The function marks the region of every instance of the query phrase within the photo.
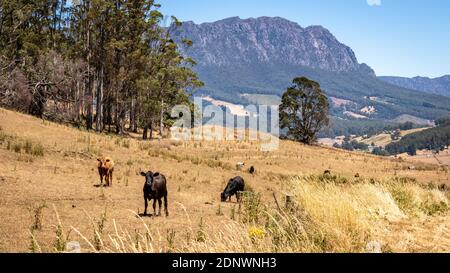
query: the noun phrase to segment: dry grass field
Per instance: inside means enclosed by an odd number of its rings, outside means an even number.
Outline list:
[[[415,162],[419,162],[429,164],[436,164],[450,167],[450,150],[445,150],[447,151],[441,152],[438,154],[432,154],[432,152],[428,152],[419,154],[415,156],[402,155],[402,157],[409,161]]]
[[[97,134],[48,122],[0,108],[0,244],[0,252],[66,252],[66,242],[79,241],[83,252],[369,252],[379,245],[384,252],[450,252],[450,193],[441,187],[444,183],[450,187],[450,175],[446,167],[418,162],[414,163],[333,149],[282,141],[276,152],[261,152],[259,143],[246,141],[226,142],[222,141],[180,142],[169,140],[140,141],[137,137],[120,138],[114,135]],[[140,217],[144,207],[142,189],[144,180],[138,173],[146,170],[158,171],[166,175],[168,181],[170,217]],[[240,175],[246,180],[247,188],[242,203],[220,203],[220,194],[229,178]],[[98,187],[99,181],[96,165],[96,157],[111,156],[115,162],[112,188]],[[235,163],[244,160],[246,167],[254,166],[257,172],[253,175],[244,170],[236,170]],[[290,195],[294,201],[285,209],[284,195]],[[324,175],[324,170],[330,170],[331,174]]]

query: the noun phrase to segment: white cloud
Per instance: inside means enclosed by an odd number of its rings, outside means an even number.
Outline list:
[[[381,0],[367,0],[367,4],[371,6],[381,6],[382,2],[381,4]]]

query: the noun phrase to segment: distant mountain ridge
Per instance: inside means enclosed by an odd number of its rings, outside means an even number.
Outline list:
[[[257,64],[273,64],[302,66],[337,72],[344,72],[362,70],[374,75],[373,71],[368,66],[359,64],[353,50],[349,47],[341,43],[326,29],[321,26],[311,26],[304,29],[298,24],[279,17],[264,17],[245,19],[237,17],[232,17],[212,23],[205,23],[198,25],[191,21],[183,23],[182,27],[178,29],[174,28],[170,30],[173,36],[177,38],[187,37],[194,42],[192,47],[184,52],[196,57],[202,66],[221,66]]]
[[[181,27],[170,26],[169,31],[173,39],[177,42],[184,54],[195,59],[198,64],[195,68],[205,85],[197,94],[206,95],[216,99],[239,104],[251,103],[244,94],[263,94],[280,96],[290,85],[294,77],[304,76],[319,82],[329,97],[351,101],[351,103],[339,106],[334,105],[331,114],[340,119],[352,119],[344,113],[353,113],[357,116],[363,116],[369,120],[393,120],[402,115],[408,115],[424,119],[431,120],[450,115],[450,98],[433,94],[424,96],[423,92],[398,86],[377,78],[374,71],[368,65],[359,63],[352,49],[337,40],[330,31],[321,26],[302,27],[297,23],[278,17],[266,17],[243,19],[233,17],[210,23],[196,24],[192,21],[184,22]],[[190,39],[194,44],[190,47],[183,46],[182,39]],[[369,114],[363,109],[375,109]]]
[[[441,77],[436,78],[420,77],[409,78],[403,77],[396,77],[388,76],[378,77],[382,80],[398,86],[411,89],[425,92],[435,94],[449,96],[450,98],[450,75],[446,75]]]

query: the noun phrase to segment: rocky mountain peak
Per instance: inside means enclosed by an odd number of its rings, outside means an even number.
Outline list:
[[[363,70],[373,75],[373,71],[366,65],[361,67],[352,49],[338,41],[330,31],[321,26],[310,26],[303,29],[299,24],[280,17],[265,17],[242,19],[238,17],[231,17],[216,22],[197,24],[188,21],[178,28],[171,26],[170,31],[175,40],[180,41],[184,38],[190,38],[193,42],[193,46],[188,49],[183,49],[184,53],[196,59],[200,66],[226,66],[267,64],[268,63],[314,68],[336,72]]]

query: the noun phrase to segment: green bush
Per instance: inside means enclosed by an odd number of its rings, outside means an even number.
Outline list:
[[[240,194],[242,199],[243,209],[243,216],[242,221],[248,223],[257,223],[259,220],[260,215],[261,215],[263,210],[261,202],[261,194],[259,193],[245,191]]]
[[[420,205],[420,209],[426,214],[430,216],[434,216],[433,215],[447,212],[450,208],[448,204],[442,201],[440,202],[434,202],[430,200],[426,200],[428,201],[424,202]]]
[[[396,203],[399,208],[404,212],[410,212],[414,209],[416,205],[415,206],[414,198],[412,193],[406,190],[401,187],[394,187],[390,189],[390,192]]]

